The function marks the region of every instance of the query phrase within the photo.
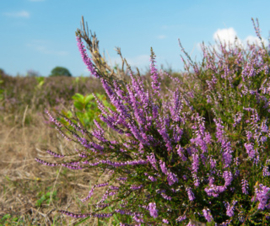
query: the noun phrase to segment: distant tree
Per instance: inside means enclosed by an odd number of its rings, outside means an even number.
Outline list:
[[[72,77],[72,76],[68,69],[67,69],[63,67],[54,67],[56,68],[52,69],[50,76],[50,77],[63,76]]]

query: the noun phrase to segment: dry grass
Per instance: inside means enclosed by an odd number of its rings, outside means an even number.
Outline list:
[[[93,183],[100,177],[96,176],[102,172],[95,171],[91,172],[73,171],[62,168],[51,168],[38,163],[33,159],[36,157],[49,157],[45,151],[48,150],[56,151],[64,154],[72,151],[72,144],[60,137],[57,131],[49,127],[44,121],[42,114],[27,112],[27,111],[15,118],[18,120],[14,120],[14,115],[4,115],[0,128],[0,182],[1,186],[0,193],[0,218],[9,213],[12,217],[16,216],[21,219],[24,225],[50,225],[55,221],[59,225],[74,225],[78,220],[60,214],[55,210],[68,210],[72,212],[79,212],[84,211],[88,212],[89,208],[86,204],[82,204],[79,200],[87,195]],[[53,192],[57,192],[56,196],[48,198],[48,203],[44,200],[39,207],[37,204],[38,200],[41,200],[41,196],[49,192]],[[97,225],[97,220],[87,221],[87,225]],[[97,199],[104,193],[100,192],[96,192],[93,199]],[[32,122],[26,126],[24,121],[27,116]],[[100,184],[106,179],[106,173],[99,180]]]

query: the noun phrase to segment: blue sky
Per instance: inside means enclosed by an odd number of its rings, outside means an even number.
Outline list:
[[[123,55],[131,65],[144,69],[149,66],[150,47],[152,46],[157,57],[157,65],[163,64],[164,68],[171,67],[176,71],[183,71],[183,64],[180,57],[182,53],[178,43],[178,37],[187,52],[191,54],[193,60],[200,61],[202,54],[200,48],[202,42],[214,45],[217,34],[224,41],[234,40],[235,34],[244,46],[248,39],[251,43],[256,41],[256,35],[251,21],[251,17],[259,19],[261,33],[264,40],[268,46],[270,18],[269,14],[270,0],[232,0],[221,1],[217,0],[195,0],[191,1],[181,0],[135,0],[94,0],[0,0],[0,50],[0,66],[7,74],[14,75],[20,74],[25,75],[28,70],[33,70],[44,76],[48,76],[54,67],[58,66],[67,67],[73,76],[89,75],[78,51],[75,36],[76,29],[80,27],[81,15],[87,21],[90,29],[98,35],[101,52],[105,52],[112,65],[120,61],[114,49],[120,47]]]

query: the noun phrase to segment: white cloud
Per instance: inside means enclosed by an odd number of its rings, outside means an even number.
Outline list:
[[[236,45],[235,44],[245,49],[249,48],[248,47],[248,42],[251,46],[251,44],[255,44],[261,46],[261,42],[259,38],[256,36],[254,36],[250,35],[243,39],[241,39],[238,37],[237,36],[237,32],[231,27],[232,28],[224,29],[217,29],[217,31],[213,34],[213,38],[216,43],[211,45],[213,46],[212,47],[219,51],[221,47],[217,46],[220,44],[219,40],[220,40],[222,44],[226,43],[226,47],[227,51],[229,48],[229,44],[232,48]],[[269,42],[268,41],[267,39],[263,38],[262,38],[264,45],[267,46]],[[199,51],[201,51],[201,43],[197,43],[197,46],[196,46]],[[205,44],[207,48],[210,45],[206,43]],[[235,37],[237,37],[237,42],[235,42]]]
[[[168,37],[164,35],[160,35],[156,37],[159,39],[164,39]]]
[[[232,44],[234,44],[235,38],[236,36],[237,38],[237,34],[236,32],[233,28],[230,28],[226,29],[219,29],[214,33],[213,37],[215,41],[219,41],[220,38],[220,40],[223,44],[226,43],[227,45]]]
[[[237,35],[236,31],[232,28],[227,28],[229,29],[219,29],[215,32],[213,36],[214,40],[218,41],[218,36],[219,36],[222,43],[224,43],[225,42],[228,46],[229,42],[232,46],[234,46],[235,38]],[[261,43],[260,39],[256,36],[249,35],[243,40],[242,40],[238,38],[237,40],[237,44],[245,48],[247,47],[247,43],[252,44],[261,45]],[[265,45],[268,45],[268,40],[267,40],[263,38],[262,39]]]
[[[247,43],[252,44],[261,45],[261,43],[260,39],[256,36],[247,36],[244,41],[244,44],[247,45]],[[264,44],[264,45],[268,45],[268,40],[267,40],[263,38],[262,39],[262,40]]]
[[[4,13],[5,16],[12,17],[17,17],[28,18],[30,17],[30,13],[26,11],[22,10],[23,11],[15,12],[8,12]]]
[[[48,44],[46,41],[40,40],[33,40],[32,42],[27,44],[27,46],[43,54],[47,54],[54,55],[64,56],[68,55],[68,52],[67,51],[51,50],[53,49],[48,47],[47,48]]]

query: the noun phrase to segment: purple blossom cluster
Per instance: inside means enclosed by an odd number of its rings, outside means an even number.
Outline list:
[[[211,216],[211,211],[208,209],[203,209],[202,211],[204,216],[207,221],[207,222],[211,222],[213,219],[212,214]]]
[[[194,193],[193,193],[191,188],[189,187],[186,188],[186,189],[188,196],[189,200],[191,201],[195,200],[195,198]]]
[[[158,211],[156,207],[156,203],[154,201],[153,203],[149,203],[148,208],[149,206],[149,211],[150,215],[154,218],[157,218],[158,216]]]
[[[228,204],[230,203],[224,201],[224,204],[226,208],[226,212],[227,216],[231,217],[234,216],[234,212],[235,206],[237,202],[235,199],[232,203],[232,205]]]
[[[269,198],[270,200],[270,187],[264,186],[263,184],[259,184],[258,187],[256,185],[255,190],[255,197],[254,201],[259,201],[258,209],[264,210],[265,208],[270,209],[270,202],[268,203]]]

